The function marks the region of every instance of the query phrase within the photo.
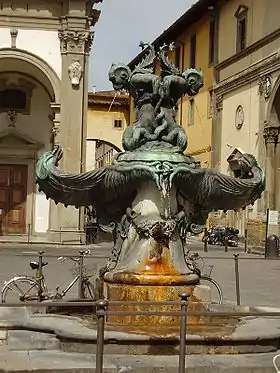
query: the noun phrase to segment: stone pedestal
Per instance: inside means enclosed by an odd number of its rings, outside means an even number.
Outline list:
[[[163,312],[161,311],[169,312],[180,311],[180,305],[141,305],[129,304],[129,302],[151,301],[159,302],[174,301],[180,301],[179,292],[188,292],[190,296],[189,300],[188,311],[205,311],[209,305],[210,295],[210,289],[206,287],[198,285],[177,286],[173,286],[171,280],[170,285],[133,285],[109,283],[104,283],[104,290],[106,298],[112,301],[128,302],[125,306],[117,305],[110,305],[110,310],[115,311],[142,312],[140,311]],[[143,330],[152,331],[158,329],[158,332],[164,334],[169,331],[179,328],[180,322],[180,316],[160,315],[138,315],[110,315],[108,318],[108,325],[118,325],[121,330],[128,329],[132,331]],[[206,323],[206,318],[198,316],[189,316],[187,319],[187,325],[198,325]]]

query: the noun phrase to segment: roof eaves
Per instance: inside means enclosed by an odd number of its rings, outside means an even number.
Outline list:
[[[188,26],[195,22],[205,14],[204,11],[210,6],[215,4],[220,0],[199,0],[194,4],[179,18],[152,42],[152,45],[156,48],[160,46],[160,44],[173,41],[172,39],[176,33],[180,30],[182,25],[188,21]],[[128,66],[131,67],[135,66],[144,55],[146,50],[143,50],[132,60],[129,62]]]

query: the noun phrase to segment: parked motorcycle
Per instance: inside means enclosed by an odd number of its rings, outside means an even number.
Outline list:
[[[235,228],[230,227],[226,227],[219,226],[215,227],[210,227],[208,231],[207,238],[207,240],[208,244],[212,245],[216,245],[217,244],[225,246],[225,242],[227,237],[229,247],[237,247],[238,245],[238,238],[239,230]]]

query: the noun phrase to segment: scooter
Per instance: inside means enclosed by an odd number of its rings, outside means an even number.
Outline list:
[[[224,227],[219,226],[215,227],[211,227],[208,231],[207,240],[208,244],[213,245],[217,244],[225,246],[226,236],[228,242],[228,246],[233,247],[237,247],[238,245],[238,236],[239,230],[231,227]]]

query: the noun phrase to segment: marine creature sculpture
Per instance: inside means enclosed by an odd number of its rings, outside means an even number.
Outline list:
[[[123,138],[123,145],[125,152],[117,154],[110,165],[81,174],[70,174],[59,170],[57,166],[62,156],[62,147],[56,147],[54,151],[45,153],[38,162],[36,173],[38,186],[46,195],[57,203],[77,206],[94,206],[100,223],[113,227],[114,243],[111,258],[101,274],[107,283],[142,284],[197,284],[200,280],[187,266],[184,256],[187,232],[197,234],[202,232],[209,212],[220,209],[227,210],[244,208],[260,197],[264,187],[264,174],[253,155],[244,154],[239,158],[240,176],[236,178],[221,174],[209,169],[203,169],[194,158],[184,155],[187,144],[187,138],[184,128],[177,123],[175,117],[175,108],[178,100],[185,94],[192,96],[196,95],[203,84],[203,73],[194,69],[189,69],[181,74],[168,57],[168,51],[172,46],[162,46],[157,53],[152,45],[142,44],[144,58],[133,71],[123,63],[113,64],[109,72],[109,78],[115,89],[128,91],[134,99],[136,116],[135,122],[124,131]],[[157,60],[162,70],[160,76],[155,75],[155,66]],[[160,271],[162,277],[157,276]]]

